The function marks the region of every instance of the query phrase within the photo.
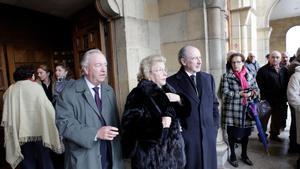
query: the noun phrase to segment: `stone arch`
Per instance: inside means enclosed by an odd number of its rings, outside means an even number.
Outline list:
[[[264,20],[264,27],[269,27],[269,25],[270,17],[273,11],[274,7],[278,4],[280,0],[275,0],[267,10],[266,13]]]
[[[296,17],[294,17],[286,19],[281,19],[275,20],[270,22],[270,26],[272,27],[272,32],[270,38],[270,51],[274,50],[285,51],[286,51],[286,34],[289,29],[297,25],[300,25],[300,16]]]
[[[295,44],[297,44],[297,46],[293,46],[292,44],[292,47],[288,48],[288,34],[291,30],[292,29],[296,28],[297,26],[297,31],[300,31],[300,22],[299,24],[289,27],[289,28],[286,32],[286,36],[285,34],[286,40],[286,51],[289,53],[290,57],[295,54],[297,50],[299,47],[299,43],[296,42]],[[299,36],[300,32],[296,34],[298,34]],[[300,40],[296,40],[299,42],[300,42]]]
[[[256,1],[257,5],[256,8],[257,8],[256,12],[257,20],[257,52],[258,60],[260,63],[264,63],[265,61],[265,57],[264,57],[268,52],[269,54],[270,46],[270,36],[272,31],[272,27],[270,27],[270,19],[272,12],[274,8],[279,2],[281,0],[273,0],[269,1]]]
[[[102,16],[108,19],[115,18],[119,18],[117,17],[123,16],[123,0],[113,0],[115,1],[107,0],[95,0],[95,4],[98,11]]]

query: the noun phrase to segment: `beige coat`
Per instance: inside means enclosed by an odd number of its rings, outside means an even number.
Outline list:
[[[291,77],[288,84],[287,95],[289,104],[293,106],[295,109],[296,122],[297,134],[297,143],[300,144],[300,66],[298,66],[297,68],[296,66],[295,72]]]

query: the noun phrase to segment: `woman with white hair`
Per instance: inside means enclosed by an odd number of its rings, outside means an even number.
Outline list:
[[[159,168],[164,169],[183,169],[186,162],[185,158],[183,138],[181,134],[181,129],[178,117],[187,116],[186,112],[189,112],[188,108],[189,108],[183,96],[178,95],[174,89],[170,85],[166,83],[167,74],[165,65],[166,59],[158,54],[144,58],[141,62],[138,77],[139,84],[131,91],[127,98],[122,120],[122,134],[123,154],[125,158],[131,158],[131,165],[133,169],[155,169]]]

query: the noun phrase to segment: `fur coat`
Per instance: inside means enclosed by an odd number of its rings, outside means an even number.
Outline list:
[[[184,150],[184,144],[181,132],[179,117],[188,116],[188,107],[185,99],[181,95],[182,104],[176,103],[171,103],[168,99],[165,93],[170,92],[175,93],[175,90],[167,84],[161,88],[160,88],[153,82],[146,80],[142,80],[128,95],[122,120],[122,140],[123,154],[125,158],[131,158],[131,164],[133,169],[153,169],[157,168],[164,169],[179,169],[184,168],[186,162]],[[162,116],[169,116],[173,119],[170,128],[163,128],[162,123]]]

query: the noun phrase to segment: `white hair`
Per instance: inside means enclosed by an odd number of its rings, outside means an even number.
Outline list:
[[[95,55],[93,54],[98,54],[103,55],[103,53],[98,49],[91,49],[87,51],[86,51],[83,56],[81,62],[81,66],[82,68],[86,68],[88,66],[89,62],[90,55],[91,56]]]

